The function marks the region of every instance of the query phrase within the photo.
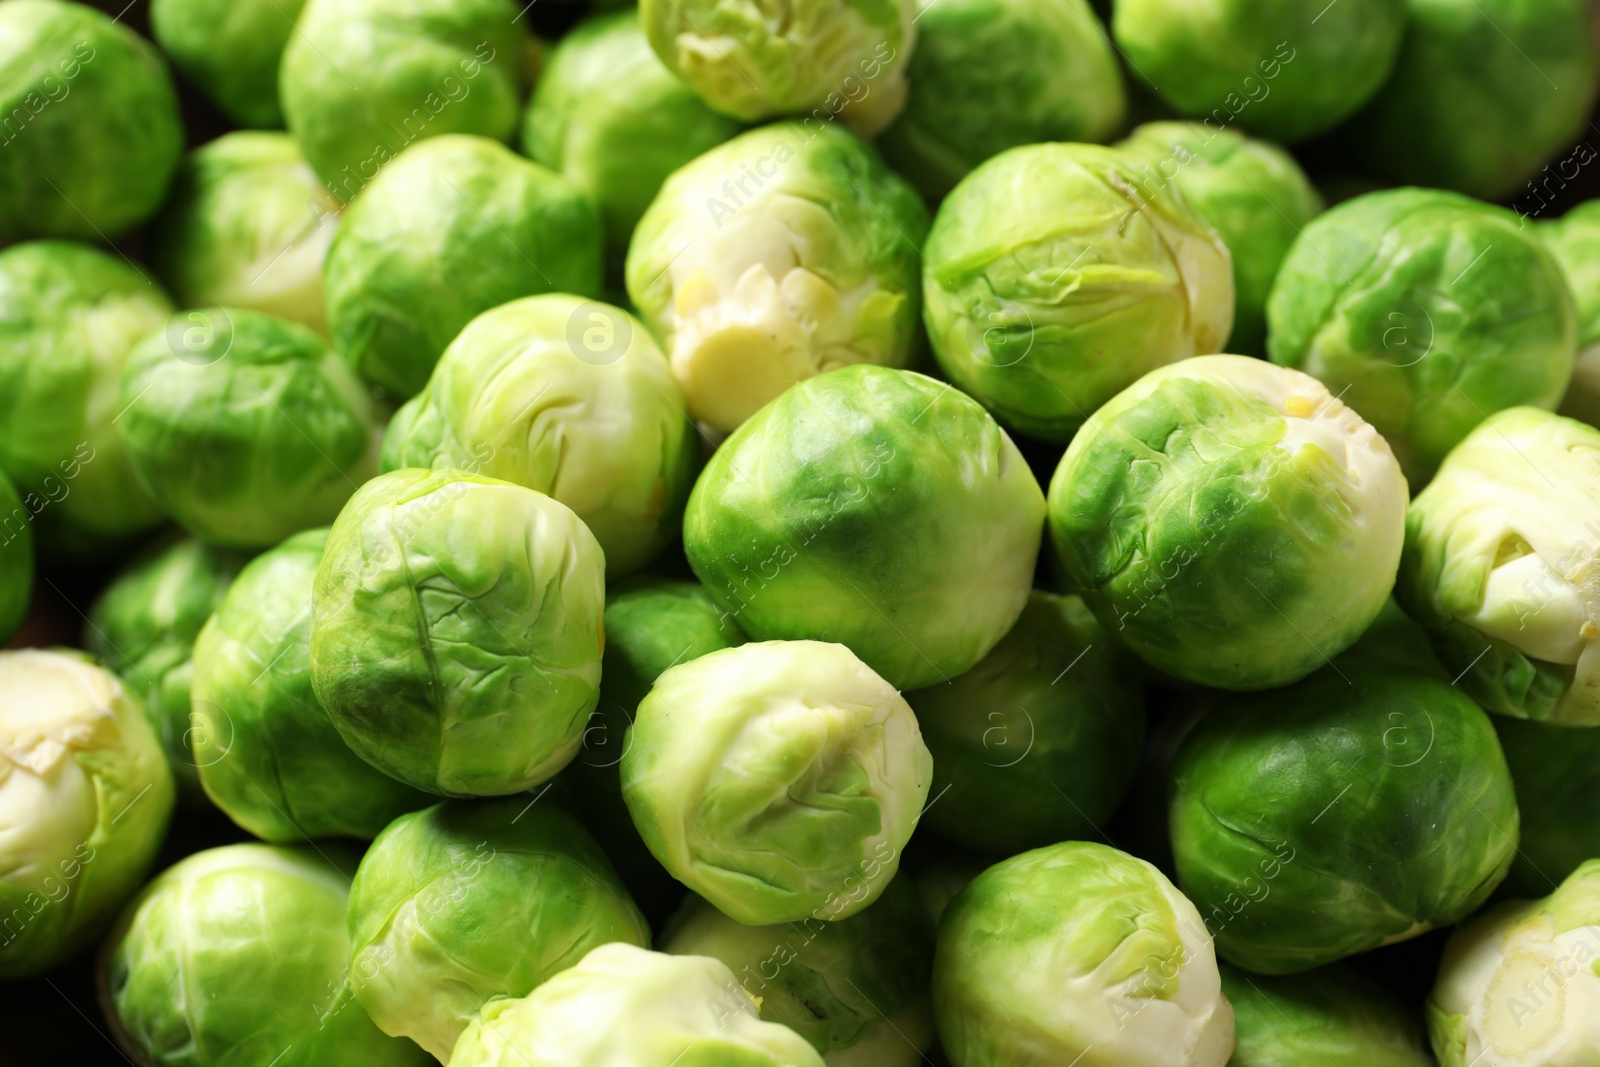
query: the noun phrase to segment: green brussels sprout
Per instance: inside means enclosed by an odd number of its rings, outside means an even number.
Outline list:
[[[1215,228],[1232,254],[1235,306],[1229,351],[1262,356],[1266,351],[1266,303],[1279,269],[1303,227],[1323,209],[1323,200],[1290,154],[1270,142],[1250,138],[1232,130],[1211,128],[1200,123],[1156,122],[1140,125],[1119,147],[1141,158],[1162,182],[1170,181],[1185,199]]]
[[[1187,117],[1204,118],[1219,129],[1234,124],[1281,141],[1297,141],[1329,129],[1359,109],[1382,86],[1396,65],[1406,22],[1406,0],[1351,0],[1326,6],[1292,0],[1115,0],[1112,32],[1129,63],[1161,99]]]
[[[23,507],[22,500],[4,472],[0,469],[0,645],[4,645],[19,628],[28,610],[31,599],[34,574],[33,537],[29,512]]]
[[[1103,25],[1085,0],[918,0],[918,42],[906,69],[910,90],[904,110],[876,143],[891,166],[908,177],[931,202],[944,196],[975,166],[1002,151],[1025,144],[1049,141],[1101,142],[1121,130],[1128,105],[1122,75]]]
[[[729,432],[794,383],[849,364],[907,365],[917,345],[919,247],[928,227],[927,211],[908,183],[887,169],[869,147],[831,123],[813,128],[790,121],[752,130],[706,153],[670,176],[635,230],[626,265],[627,295],[662,341],[688,402],[690,416]]]
[[[955,384],[978,399],[1004,423],[1031,436],[1065,442],[1095,409],[1154,367],[1222,348],[1232,321],[1234,294],[1229,252],[1214,229],[1162,180],[1152,180],[1136,157],[1114,149],[1080,144],[1038,144],[1008,150],[980,165],[945,198],[928,237],[923,268],[925,322],[938,363]]]
[[[0,652],[0,822],[5,828],[0,861],[0,980],[25,977],[53,969],[93,943],[113,920],[117,908],[137,889],[162,842],[173,803],[173,783],[159,744],[137,700],[114,675],[75,653],[23,650]]]
[[[245,555],[187,538],[172,540],[140,555],[114,579],[90,610],[83,633],[84,646],[108,666],[139,699],[168,759],[181,802],[204,801],[191,744],[191,690],[194,668],[192,656],[196,638],[245,563]]]
[[[1435,985],[1427,1001],[1427,1021],[1433,1048],[1441,1067],[1464,1067],[1472,1063],[1574,1067],[1593,1062],[1600,1006],[1600,860],[1589,859],[1543,900],[1511,902],[1487,912],[1456,932],[1447,943]]]
[[[1600,199],[1581,204],[1559,219],[1538,225],[1535,230],[1562,268],[1574,298],[1578,327],[1578,355],[1566,395],[1559,409],[1560,413],[1594,425],[1600,425]]]
[[[520,297],[554,291],[594,296],[600,288],[601,227],[594,203],[562,177],[484,138],[449,135],[418,144],[399,157],[345,212],[325,263],[328,322],[337,346],[365,378],[403,400],[422,390],[446,346],[478,314]]]
[[[836,117],[863,138],[877,135],[896,117],[906,100],[905,62],[915,40],[916,0],[886,0],[869,4],[848,0],[810,0],[785,10],[780,17],[724,0],[642,0],[638,15],[651,45],[664,64],[716,110],[748,122],[806,112],[806,122],[821,129]]]
[[[1051,843],[1093,835],[1118,807],[1132,780],[1144,735],[1143,687],[1137,664],[1096,621],[1080,599],[1035,591],[1012,629],[977,666],[947,682],[906,694],[935,762],[933,793],[943,799],[929,811],[927,823],[940,834],[971,848],[1010,854]]]
[[[1042,533],[1043,495],[1016,446],[974,401],[949,386],[912,372],[858,365],[802,382],[748,421],[712,457],[690,495],[683,538],[692,568],[727,614],[756,640],[823,638],[844,644],[897,688],[916,688],[952,678],[976,665],[1012,626],[1026,602]]]
[[[1227,966],[1221,967],[1222,987],[1235,1012],[1236,1046],[1228,1067],[1300,1067],[1313,1063],[1329,1067],[1433,1067],[1414,1017],[1384,990],[1352,970],[1337,965],[1304,974],[1273,977],[1256,976]]]
[[[193,854],[162,873],[129,905],[107,947],[101,974],[101,997],[119,1043],[134,1062],[155,1067],[319,1067],[330,1063],[355,1067],[417,1067],[429,1061],[413,1044],[384,1036],[352,998],[347,970],[349,940],[345,922],[348,875],[337,865],[313,851],[239,843]]]
[[[151,0],[149,14],[152,35],[182,74],[228,117],[241,126],[264,129],[282,128],[285,119],[279,100],[279,67],[305,0]]]
[[[1593,577],[1593,562],[1600,547],[1600,429],[1535,408],[1511,408],[1488,417],[1449,454],[1434,481],[1411,503],[1397,594],[1404,606],[1429,630],[1440,657],[1478,704],[1495,713],[1573,725],[1600,726],[1600,592]]]
[[[523,66],[530,39],[513,0],[410,0],[398,5],[388,0],[306,0],[280,67],[280,98],[285,119],[310,165],[332,194],[347,202],[409,144],[447,134],[473,134],[504,141],[515,131],[523,93]]]
[[[504,999],[488,1002],[458,1042],[449,1060],[450,1067],[570,1067],[577,1064],[604,1064],[610,1067],[651,1067],[671,1063],[676,1067],[825,1067],[822,1057],[801,1037],[785,1026],[760,1020],[756,1006],[724,963],[708,957],[666,955],[618,943],[601,946],[521,1000]]]
[[[157,223],[154,262],[159,275],[183,306],[217,305],[244,308],[273,314],[324,333],[327,329],[323,295],[323,263],[337,226],[341,203],[321,187],[292,138],[284,134],[240,131],[226,134],[191,153],[179,171],[167,209]]]
[[[429,805],[434,799],[393,780],[355,755],[343,741],[315,697],[310,678],[309,659],[313,583],[328,537],[328,529],[314,529],[297,534],[245,566],[193,645],[194,763],[207,796],[241,827],[267,841],[281,843],[335,836],[371,839],[399,814]]]
[[[1451,682],[1455,672],[1446,672],[1434,652],[1427,632],[1406,614],[1392,596],[1386,602],[1376,618],[1359,639],[1341,654],[1341,662],[1347,660],[1357,663],[1374,662],[1421,672]]]
[[[1220,688],[1246,690],[1279,687],[1305,676],[1356,641],[1384,606],[1391,590],[1404,537],[1407,484],[1383,437],[1312,377],[1245,356],[1214,356],[1184,360],[1151,373],[1093,414],[1067,450],[1050,485],[1050,530],[1063,566],[1103,625],[1148,663],[1180,679]]]
[[[1593,103],[1600,73],[1590,4],[1583,0],[1406,0],[1406,31],[1392,75],[1361,116],[1347,126],[1349,144],[1363,169],[1397,183],[1441,186],[1486,199],[1499,199],[1509,194],[1582,133]]]
[[[627,746],[626,732],[636,717],[637,708],[659,676],[671,667],[744,642],[745,636],[697,582],[637,576],[609,589],[603,618],[605,637],[599,703],[584,732],[582,748],[562,776],[575,799],[574,810],[606,845],[608,854],[637,901],[675,901],[682,891],[652,855],[637,832],[621,793],[620,763]]]
[[[894,874],[928,792],[933,764],[910,707],[894,689],[842,645],[811,641],[767,641],[712,652],[663,672],[637,711],[620,765],[623,794],[639,833],[666,870],[733,919],[751,926],[806,919],[842,920],[873,904]]]
[[[271,315],[235,307],[183,311],[133,349],[122,377],[118,430],[139,480],[161,507],[194,535],[220,545],[266,548],[301,530],[329,523],[363,480],[376,472],[381,433],[372,399],[346,363],[313,330]]]
[[[523,121],[522,144],[530,158],[558,172],[599,204],[608,247],[625,249],[638,222],[670,174],[740,132],[740,123],[709,108],[689,87],[665,68],[651,49],[634,7],[626,10],[590,17],[564,36],[548,56]]]
[[[161,205],[182,151],[184,136],[173,82],[157,50],[134,32],[89,6],[55,0],[14,0],[0,5],[0,232],[0,243],[35,236],[106,240],[149,217]]]
[[[135,344],[165,323],[173,307],[164,293],[131,264],[86,245],[41,241],[17,245],[0,252],[0,471],[9,477],[22,497],[24,514],[9,511],[0,521],[6,536],[31,518],[40,521],[39,548],[64,556],[89,556],[156,526],[161,513],[137,480],[118,430],[118,393],[124,367]],[[0,5],[0,19],[5,11],[26,0]]]
[[[1521,834],[1517,854],[1504,886],[1512,895],[1533,897],[1547,894],[1585,861],[1600,855],[1600,729],[1576,729],[1494,715],[1493,720],[1512,775],[1521,821]]]
[[[471,802],[451,801],[400,817],[382,832],[362,860],[351,887],[349,914],[352,947],[350,974],[355,996],[379,1027],[392,1035],[409,1037],[443,1063],[480,1007],[495,998],[521,997],[578,962],[594,947],[609,942],[648,945],[649,929],[594,840],[572,818],[535,796]]]
[[[1172,845],[1181,886],[1205,917],[1222,958],[1259,974],[1287,974],[1309,969],[1459,921],[1477,909],[1507,874],[1517,843],[1518,815],[1509,771],[1488,717],[1458,689],[1425,674],[1375,663],[1326,669],[1288,689],[1225,699],[1186,736],[1173,765],[1170,812]]]
[[[923,1061],[922,1050],[933,1042],[926,1002],[933,948],[931,932],[918,895],[904,877],[892,879],[875,905],[849,918],[832,923],[816,919],[780,926],[746,926],[724,915],[708,903],[691,896],[677,916],[661,950],[674,955],[712,957],[727,965],[768,1022],[782,1023],[806,1039],[834,1067],[840,1063],[836,1056],[854,1055],[878,1067],[913,1067]],[[883,1053],[869,1061],[863,1056],[867,1049]],[[909,1034],[902,1021],[917,1031]]]
[[[553,777],[577,753],[588,716],[597,703],[601,664],[604,560],[598,542],[570,509],[545,495],[507,482],[457,471],[406,470],[381,475],[360,488],[335,522],[314,584],[310,666],[315,694],[349,747],[373,765],[414,788],[446,795],[498,795],[519,792]]]
[[[1357,197],[1316,218],[1306,227],[1282,265],[1267,306],[1270,358],[1315,376],[1364,416],[1386,439],[1412,482],[1425,483],[1449,450],[1490,413],[1523,403],[1553,409],[1561,398],[1573,369],[1577,330],[1573,303],[1558,262],[1510,211],[1440,190],[1396,189]]]
[[[1212,946],[1194,906],[1151,864],[1096,842],[1065,842],[1013,856],[981,873],[949,903],[940,922],[933,973],[935,1015],[943,1047],[955,1067],[1057,1067],[1075,1061],[1083,1067],[1120,1067],[1134,1062],[1149,1067],[1222,1067],[1234,1045],[1233,1011],[1223,996]]]
[[[645,565],[679,534],[682,511],[699,463],[699,440],[683,409],[683,398],[664,355],[641,323],[617,307],[564,294],[548,294],[504,304],[475,317],[445,350],[426,387],[400,410],[384,438],[382,468],[425,467],[466,469],[536,489],[575,510],[604,549],[608,576],[618,577]]]

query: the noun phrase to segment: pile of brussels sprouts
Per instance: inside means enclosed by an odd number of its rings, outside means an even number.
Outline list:
[[[1039,0],[455,0],[0,0],[0,999],[0,1061],[228,1067],[1587,1067],[1600,1062],[1600,202],[1599,19],[1586,0]]]

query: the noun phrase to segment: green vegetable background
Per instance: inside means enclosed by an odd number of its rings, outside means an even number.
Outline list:
[[[1596,1067],[1600,1062],[1600,0],[0,0],[0,1067]]]

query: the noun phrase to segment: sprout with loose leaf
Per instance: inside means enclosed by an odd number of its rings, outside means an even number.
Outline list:
[[[144,716],[140,701],[112,674],[73,652],[0,650],[0,824],[7,828],[0,847],[0,978],[24,977],[54,969],[97,941],[114,918],[116,909],[138,888],[162,843],[175,794],[161,745]]]
[[[482,1005],[524,995],[581,960],[593,947],[611,942],[647,946],[650,932],[594,840],[569,816],[535,796],[483,801],[451,801],[401,817],[382,832],[363,858],[351,888],[349,911],[351,983],[360,1005],[387,1034],[410,1037],[443,1063]]]
[[[1447,457],[1436,478],[1411,504],[1397,597],[1430,632],[1437,651],[1464,688],[1487,710],[1523,718],[1585,726],[1600,725],[1600,590],[1594,576],[1600,554],[1600,429],[1535,408],[1514,408],[1496,413],[1471,432]]]
[[[843,646],[813,641],[770,641],[716,651],[666,670],[639,706],[621,765],[623,794],[641,836],[664,868],[731,918],[751,925],[848,918],[872,904],[893,876],[929,790],[932,762],[911,709],[896,691]]]

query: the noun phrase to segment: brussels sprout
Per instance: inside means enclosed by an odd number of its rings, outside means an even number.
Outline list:
[[[1408,515],[1406,546],[1396,592],[1407,609],[1430,630],[1438,653],[1467,690],[1487,710],[1519,717],[1585,726],[1600,724],[1600,629],[1595,625],[1600,595],[1592,577],[1586,577],[1600,542],[1600,429],[1534,408],[1516,408],[1496,413],[1473,430],[1449,455],[1434,482],[1416,498]]]
[[[697,94],[665,68],[651,49],[634,8],[588,18],[560,40],[549,55],[522,124],[522,143],[527,155],[562,175],[599,204],[608,246],[624,250],[636,225],[670,173],[740,132],[739,123],[708,108]]]
[[[893,876],[928,792],[933,764],[909,705],[893,688],[842,645],[811,641],[769,641],[716,651],[665,671],[638,708],[621,763],[622,791],[640,835],[666,870],[733,919],[751,925],[848,918],[873,903]]]
[[[1260,974],[1300,972],[1456,922],[1477,909],[1505,876],[1516,848],[1518,817],[1509,771],[1487,716],[1458,689],[1425,674],[1373,664],[1323,670],[1289,689],[1226,699],[1186,737],[1173,767],[1170,835],[1181,885],[1205,916],[1222,958]]]
[[[1558,262],[1510,211],[1440,190],[1398,189],[1356,197],[1310,222],[1284,261],[1267,305],[1270,358],[1318,377],[1383,434],[1412,482],[1425,483],[1448,451],[1491,412],[1520,404],[1555,408],[1572,372],[1576,340],[1574,307]]]
[[[1150,664],[1180,679],[1228,689],[1262,689],[1285,685],[1312,672],[1355,641],[1383,608],[1393,583],[1404,535],[1407,484],[1382,437],[1313,378],[1247,357],[1217,356],[1186,360],[1151,373],[1096,412],[1068,448],[1050,485],[1050,531],[1065,568],[1102,624]]]
[[[642,0],[639,18],[652,46],[664,64],[716,110],[747,122],[807,112],[806,123],[820,129],[836,117],[862,137],[876,136],[896,117],[906,101],[905,62],[914,42],[915,0],[886,0],[868,5],[850,0],[806,0],[782,11],[782,18],[725,0]]]
[[[682,889],[652,856],[636,830],[621,793],[620,763],[627,747],[626,732],[654,681],[669,668],[742,643],[746,638],[698,583],[640,576],[609,589],[604,614],[605,642],[599,703],[584,732],[582,748],[562,776],[576,800],[574,810],[606,845],[608,854],[637,900],[650,904],[677,901]]]
[[[1516,857],[1504,887],[1515,895],[1536,896],[1548,893],[1586,860],[1600,855],[1600,729],[1580,729],[1494,716],[1494,723],[1513,778],[1521,822],[1521,836]]]
[[[926,210],[909,185],[885,167],[869,147],[831,124],[813,127],[790,122],[752,130],[702,155],[670,176],[638,226],[627,257],[626,282],[630,299],[663,342],[688,401],[691,416],[729,432],[794,383],[847,364],[905,365],[911,360],[917,337],[919,247],[928,225]]]
[[[1427,632],[1401,609],[1392,596],[1386,602],[1376,618],[1357,641],[1341,654],[1340,663],[1347,660],[1358,664],[1372,662],[1419,671],[1447,681],[1453,680],[1455,672],[1446,672],[1433,650]]]
[[[1427,1020],[1433,1047],[1441,1067],[1464,1067],[1472,1063],[1574,1067],[1592,1062],[1596,1041],[1595,1030],[1600,1011],[1600,859],[1585,862],[1550,895],[1542,900],[1509,903],[1482,915],[1453,935],[1446,947],[1436,983],[1427,1001]]]
[[[836,923],[813,919],[781,926],[745,926],[729,918],[705,901],[690,897],[661,948],[679,956],[709,956],[726,964],[766,1020],[792,1028],[836,1066],[835,1056],[862,1048],[881,1049],[885,1055],[870,1061],[883,1067],[911,1067],[922,1062],[922,1049],[932,1043],[926,1003],[933,939],[917,893],[903,877],[892,880],[873,907]],[[894,1018],[901,1015],[922,1026],[922,1033],[896,1036]]]
[[[976,665],[1011,627],[1025,604],[1042,532],[1043,496],[1016,446],[976,403],[955,389],[915,373],[858,365],[817,377],[791,389],[745,424],[714,454],[695,486],[685,515],[684,540],[690,564],[722,608],[756,639],[826,639],[842,643],[897,688],[915,688],[950,679]]]
[[[1235,1012],[1236,1046],[1229,1067],[1299,1067],[1311,1063],[1334,1067],[1431,1067],[1433,1062],[1424,1049],[1419,1026],[1409,1013],[1383,990],[1355,972],[1337,965],[1300,975],[1269,977],[1254,975],[1226,966],[1221,967],[1222,987]]]
[[[95,249],[65,242],[31,242],[0,251],[0,470],[12,480],[23,499],[24,513],[8,512],[0,521],[7,537],[31,516],[40,522],[39,546],[65,556],[88,555],[156,526],[161,515],[135,477],[116,425],[121,409],[117,397],[124,366],[134,345],[166,321],[172,307],[166,296],[132,265]],[[0,19],[5,10],[27,0],[0,5]]]
[[[617,307],[561,293],[507,303],[475,317],[444,352],[426,388],[404,407],[386,432],[383,468],[432,467],[466,469],[533,488],[572,508],[594,534],[605,554],[608,576],[617,577],[643,566],[679,534],[682,510],[699,462],[699,440],[683,409],[683,398],[664,355],[641,323]]]
[[[184,306],[222,305],[267,312],[326,333],[322,268],[343,205],[320,186],[291,137],[275,133],[234,131],[193,151],[180,169],[169,205],[156,227],[155,266],[165,282]]]
[[[1347,127],[1355,157],[1371,172],[1399,183],[1442,186],[1487,199],[1501,199],[1530,177],[1555,153],[1580,136],[1593,103],[1600,70],[1589,4],[1584,0],[1406,0],[1407,22],[1404,41],[1390,79],[1365,111]]]
[[[158,51],[136,33],[88,6],[56,0],[13,0],[0,5],[0,228],[0,243],[34,235],[105,240],[148,218],[161,204],[184,145],[175,88]]]
[[[450,1067],[569,1067],[576,1064],[605,1064],[609,1067],[654,1067],[659,1064],[755,1067],[823,1067],[824,1061],[803,1038],[781,1025],[760,1020],[756,1007],[725,964],[709,957],[664,955],[619,943],[594,948],[577,966],[569,968],[521,1000],[496,1000],[487,1004],[461,1038],[449,1060]]]
[[[296,535],[246,565],[193,645],[194,762],[206,794],[241,827],[268,841],[284,843],[335,836],[371,839],[399,814],[431,804],[432,798],[406,787],[358,758],[342,740],[312,691],[309,660],[313,582],[329,535],[326,529],[312,529]]]
[[[136,1062],[154,1067],[319,1067],[328,1063],[359,1067],[419,1067],[428,1060],[415,1045],[384,1036],[351,997],[347,966],[349,940],[345,924],[347,874],[313,851],[241,843],[194,854],[162,873],[129,905],[109,943],[101,977],[101,997],[120,1044]]]
[[[944,1049],[956,1067],[1055,1067],[1075,1061],[1085,1067],[1114,1067],[1134,1063],[1156,1067],[1223,1067],[1234,1044],[1233,1012],[1222,994],[1214,952],[1195,908],[1153,865],[1096,842],[1066,842],[1013,856],[982,873],[950,902],[940,922],[933,976],[935,1016]]]
[[[1164,101],[1184,114],[1224,128],[1233,123],[1278,140],[1296,141],[1332,128],[1373,96],[1395,67],[1406,21],[1406,0],[1349,0],[1324,7],[1295,0],[1115,0],[1112,32],[1129,63]]]
[[[943,799],[929,811],[928,823],[941,834],[974,849],[1013,853],[1055,842],[1094,835],[1115,810],[1128,789],[1139,758],[1144,732],[1143,690],[1137,664],[1095,620],[1080,599],[1034,591],[1014,627],[976,667],[948,682],[907,694],[935,763],[933,793]]]
[[[282,128],[285,119],[279,101],[279,66],[305,0],[151,0],[149,15],[152,34],[177,68],[214,104],[239,126],[265,129]]]
[[[192,654],[197,636],[247,559],[242,553],[211,547],[193,539],[175,540],[140,555],[111,583],[90,610],[83,635],[84,646],[118,674],[125,685],[142,700],[145,713],[161,744],[173,773],[181,801],[204,801],[191,748],[191,685],[194,672]]]
[[[603,555],[593,536],[568,508],[547,496],[514,484],[462,472],[407,469],[379,476],[360,488],[335,523],[314,585],[310,664],[315,693],[344,739],[363,759],[412,787],[447,795],[495,795],[519,792],[553,777],[577,752],[587,718],[597,703],[602,640]]]
[[[1128,104],[1121,72],[1103,26],[1085,0],[918,0],[918,40],[906,70],[910,90],[905,109],[877,142],[888,163],[909,178],[930,201],[940,199],[977,164],[1011,147],[1045,141],[1105,141],[1121,129]]]
[[[1573,374],[1565,397],[1559,409],[1560,413],[1594,425],[1600,425],[1600,199],[1581,204],[1558,220],[1538,225],[1536,231],[1562,268],[1574,298],[1577,316],[1579,349]]]
[[[515,130],[523,91],[522,69],[530,38],[512,0],[411,0],[399,6],[387,0],[308,0],[285,52],[280,71],[280,99],[287,124],[313,169],[335,196],[348,201],[408,144],[446,134],[474,134],[506,141]]]
[[[1235,307],[1229,351],[1264,356],[1266,337],[1265,307],[1278,270],[1304,225],[1323,210],[1323,200],[1290,154],[1270,142],[1249,138],[1229,129],[1212,129],[1200,123],[1156,122],[1140,126],[1119,146],[1142,158],[1160,182],[1170,181],[1183,196],[1220,234],[1232,255]]]
[[[1066,442],[1095,409],[1157,365],[1220,350],[1231,328],[1234,294],[1229,254],[1220,237],[1195,210],[1126,152],[1090,145],[1038,144],[1005,151],[977,168],[943,202],[928,238],[923,269],[926,326],[939,364],[955,383],[1021,433]]]
[[[380,431],[371,399],[349,367],[311,329],[264,313],[234,307],[181,312],[135,348],[122,375],[118,429],[139,480],[160,506],[193,534],[218,545],[268,547],[301,530],[330,522],[360,483],[376,471]]]
[[[98,939],[124,900],[137,888],[161,844],[173,803],[173,784],[159,744],[137,701],[111,673],[72,653],[26,650],[0,652],[0,823],[6,828],[0,851],[0,976],[8,980],[44,972],[64,962]]]
[[[406,152],[346,210],[325,264],[327,313],[335,343],[365,378],[403,400],[422,390],[446,346],[477,314],[519,297],[552,291],[594,295],[600,289],[600,224],[595,205],[564,178],[484,138],[448,136],[421,143]]]
[[[27,612],[31,599],[34,574],[33,538],[29,512],[24,508],[20,497],[4,472],[0,469],[0,645],[4,645],[19,628]]]
[[[482,1004],[496,998],[520,997],[581,960],[593,947],[609,942],[648,945],[649,929],[593,839],[571,818],[535,796],[476,802],[448,802],[400,817],[380,834],[362,861],[351,888],[349,916],[352,944],[351,981],[357,999],[384,1032],[409,1037],[443,1062]]]

